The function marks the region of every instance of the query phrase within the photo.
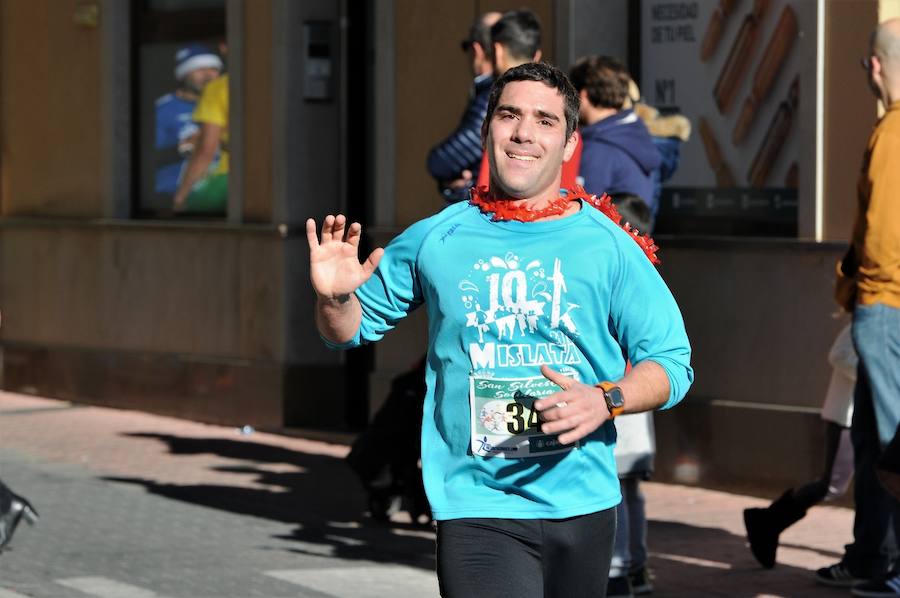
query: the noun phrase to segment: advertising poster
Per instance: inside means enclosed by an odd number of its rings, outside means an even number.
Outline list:
[[[682,145],[680,166],[664,190],[656,232],[797,236],[798,190],[805,190],[804,181],[813,180],[804,154],[815,151],[814,127],[800,125],[802,117],[815,112],[816,4],[813,0],[703,0],[679,2],[668,0],[644,0],[641,5],[641,90],[644,101],[664,111],[679,111],[692,122],[692,138]]]

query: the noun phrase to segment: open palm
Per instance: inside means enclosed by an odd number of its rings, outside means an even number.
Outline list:
[[[344,215],[328,216],[323,221],[321,237],[317,236],[315,220],[309,219],[306,224],[306,231],[310,249],[310,276],[315,291],[321,298],[334,299],[350,295],[372,275],[383,253],[381,248],[375,249],[364,262],[360,263],[358,253],[362,227],[356,222],[347,227]]]

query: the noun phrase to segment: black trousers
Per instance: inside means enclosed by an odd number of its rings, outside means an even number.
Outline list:
[[[441,594],[445,598],[605,598],[616,523],[615,507],[591,514],[564,519],[490,519],[472,518],[437,521],[437,569]]]

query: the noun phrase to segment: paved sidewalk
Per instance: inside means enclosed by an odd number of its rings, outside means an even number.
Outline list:
[[[360,486],[342,461],[348,450],[347,444],[261,433],[241,434],[238,430],[134,412],[76,405],[65,402],[0,392],[0,477],[18,492],[30,498],[42,516],[35,528],[18,530],[11,547],[0,556],[0,598],[94,596],[108,598],[290,596],[325,598],[332,596],[436,596],[432,531],[401,519],[385,524],[368,519]],[[778,567],[766,572],[755,563],[744,543],[741,509],[766,504],[766,500],[690,487],[646,483],[651,559],[658,598],[690,596],[782,597],[847,596],[849,592],[816,586],[811,576],[816,568],[836,562],[851,533],[852,511],[840,507],[819,507],[783,535]]]

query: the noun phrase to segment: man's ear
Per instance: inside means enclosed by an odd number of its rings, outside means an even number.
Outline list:
[[[539,48],[535,53],[533,58],[533,62],[540,62],[542,56],[542,52]]]
[[[578,143],[580,134],[576,129],[568,139],[564,151],[564,161],[569,161],[572,157],[574,153]]]
[[[485,48],[478,42],[472,42],[471,46],[472,46],[474,56],[476,60],[484,60],[486,57]]]
[[[493,56],[492,60],[495,71],[495,76],[499,75],[500,66],[505,63],[505,50],[501,44],[495,42],[492,43],[493,51]]]

